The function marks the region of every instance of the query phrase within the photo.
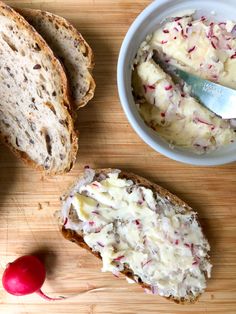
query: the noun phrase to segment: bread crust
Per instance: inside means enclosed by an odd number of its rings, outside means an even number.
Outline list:
[[[179,198],[157,184],[150,181],[144,178],[133,173],[127,172],[122,170],[119,174],[119,178],[127,179],[131,180],[136,184],[152,190],[153,192],[157,193],[162,197],[168,199],[174,205],[178,205],[185,208],[187,212],[188,211],[192,211],[193,209],[183,201]],[[94,252],[85,242],[82,235],[79,234],[73,230],[67,229],[63,226],[61,226],[60,229],[64,238],[79,245],[80,247],[85,249],[101,260],[103,260],[98,252]],[[201,294],[198,295],[198,296],[186,298],[176,298],[172,296],[168,297],[164,297],[167,299],[173,301],[178,304],[192,304],[196,302],[199,298]],[[126,269],[120,272],[130,279],[135,280],[134,275],[130,270]],[[107,167],[107,169],[96,169],[95,172],[97,175],[102,173],[107,174],[115,170]],[[141,281],[136,282],[143,288],[151,290],[151,287]],[[71,189],[71,187],[63,197],[63,199],[66,199]],[[202,231],[201,226],[199,222],[198,217],[196,217],[199,225]]]
[[[86,93],[81,100],[77,102],[71,97],[70,99],[73,104],[74,110],[78,109],[85,106],[94,96],[96,85],[92,75],[92,71],[95,64],[93,51],[89,45],[78,30],[70,23],[64,18],[46,11],[43,11],[35,9],[30,9],[17,9],[18,12],[23,15],[26,19],[28,18],[32,19],[39,15],[42,18],[46,18],[48,22],[55,25],[55,29],[62,29],[62,27],[71,39],[71,41],[78,41],[80,46],[84,46],[86,51],[83,55],[87,58],[87,63],[86,65],[88,72],[87,80],[89,81],[89,88]]]
[[[15,148],[8,142],[7,138],[0,134],[1,139],[10,149],[10,150],[26,164],[37,170],[41,170],[48,175],[62,174],[68,172],[73,166],[75,162],[78,149],[78,138],[76,133],[74,130],[74,123],[70,114],[71,107],[69,100],[69,92],[67,79],[63,68],[60,63],[54,55],[52,51],[44,40],[36,31],[23,17],[10,7],[4,3],[0,1],[0,8],[1,14],[6,16],[14,20],[19,28],[27,31],[29,35],[33,37],[35,41],[41,49],[50,59],[54,69],[58,72],[61,79],[61,84],[63,92],[63,98],[61,102],[61,106],[66,114],[68,121],[68,129],[71,136],[72,141],[71,157],[66,168],[60,171],[45,170],[43,166],[39,165],[35,162],[28,156],[26,152],[19,151]]]

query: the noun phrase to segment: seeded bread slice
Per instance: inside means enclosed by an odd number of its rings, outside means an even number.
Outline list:
[[[48,12],[40,11],[42,10],[24,9],[18,9],[18,11],[41,35],[46,41],[64,66],[68,77],[71,91],[71,95],[74,105],[77,109],[86,105],[89,100],[94,97],[95,83],[91,73],[94,66],[94,59],[92,50],[88,44],[81,35],[68,21],[61,17]]]
[[[176,205],[179,206],[183,209],[182,213],[193,212],[192,208],[176,196],[172,194],[168,191],[158,185],[151,182],[144,178],[132,173],[121,171],[119,174],[119,178],[122,179],[132,180],[136,185],[150,189],[154,194],[157,194],[162,197],[168,201],[174,206]],[[60,220],[60,224],[61,231],[63,235],[66,239],[76,243],[81,247],[84,248],[100,259],[102,260],[100,253],[93,250],[87,244],[84,240],[84,236],[83,233],[79,232],[78,229],[76,231],[65,227],[67,223],[67,218],[63,217],[63,213],[59,213]],[[62,211],[66,209],[67,203],[70,197],[74,195],[78,189],[78,185],[85,185],[89,182],[103,180],[105,175],[118,170],[110,169],[96,169],[94,179],[84,177],[79,178],[75,185],[70,188],[69,192],[65,194],[62,198],[64,204],[64,208]],[[197,295],[190,294],[185,297],[170,296],[166,298],[170,300],[180,304],[186,304],[195,303],[201,295],[203,291],[199,291],[199,294]],[[139,277],[137,278],[133,272],[128,266],[121,272],[128,278],[135,281],[144,288],[151,291],[151,286],[143,282]],[[69,218],[72,222],[76,221],[75,212],[71,209],[67,212],[69,212]],[[205,260],[206,264],[209,260],[209,257],[207,254]],[[196,215],[197,223],[202,231],[197,217]],[[203,271],[205,278],[208,274],[204,271]]]
[[[47,174],[59,174],[64,173],[70,170],[74,163],[78,147],[77,137],[74,131],[73,121],[69,112],[70,108],[68,97],[68,89],[66,76],[60,63],[55,57],[53,53],[46,43],[41,37],[25,19],[4,3],[0,2],[0,75],[1,79],[0,84],[0,137],[4,143],[8,145],[13,152],[24,161],[35,168],[42,170]]]

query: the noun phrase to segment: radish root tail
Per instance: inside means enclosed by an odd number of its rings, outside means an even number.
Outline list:
[[[37,293],[39,296],[48,301],[54,301],[66,299],[65,297],[61,296],[57,298],[52,298],[43,293],[41,289],[38,290],[34,293]]]

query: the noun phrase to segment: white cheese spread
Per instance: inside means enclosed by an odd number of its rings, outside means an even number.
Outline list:
[[[196,218],[196,213],[188,210],[184,207],[172,203],[170,199],[142,186],[136,185],[133,181],[119,178],[119,171],[112,172],[107,175],[103,174],[99,177],[94,178],[94,171],[90,169],[86,171],[92,173],[90,182],[78,184],[68,198],[63,208],[64,227],[74,230],[83,235],[84,240],[92,250],[100,253],[103,261],[103,271],[110,271],[115,274],[129,268],[133,273],[135,278],[139,278],[146,284],[151,286],[153,291],[164,296],[185,297],[189,295],[197,295],[205,290],[206,282],[206,274],[210,276],[211,265],[208,261],[208,252],[210,248],[208,243],[204,236]]]
[[[209,22],[204,16],[199,20],[194,20],[191,16],[174,18],[147,38],[141,45],[134,62],[134,68],[132,81],[134,96],[141,115],[147,124],[156,131],[172,145],[189,148],[200,153],[213,150],[224,145],[234,142],[236,138],[236,133],[229,120],[222,120],[191,97],[187,86],[175,85],[170,76],[165,73],[152,59],[154,52],[158,51],[160,58],[168,64],[172,64],[189,72],[207,79],[232,88],[236,88],[236,39],[232,32],[235,26],[234,22],[219,23]]]

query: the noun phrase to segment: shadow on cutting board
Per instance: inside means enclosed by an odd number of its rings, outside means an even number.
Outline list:
[[[53,252],[51,247],[43,246],[42,247],[34,251],[30,252],[28,252],[28,254],[36,256],[42,261],[45,266],[47,274],[47,278],[49,279],[54,278],[54,272],[56,268],[57,270],[56,264],[57,266],[57,255],[54,251]]]
[[[11,151],[6,147],[2,144],[0,142],[0,211],[2,206],[4,206],[6,199],[8,199],[9,194],[16,180],[16,175],[17,159]]]
[[[98,137],[104,128],[104,124],[109,117],[113,112],[114,107],[113,106],[114,98],[118,100],[118,96],[116,84],[116,73],[117,53],[115,48],[109,45],[109,42],[103,37],[101,33],[96,33],[96,31],[90,29],[83,32],[82,33],[86,40],[87,40],[93,51],[94,55],[95,66],[93,71],[93,75],[96,85],[94,98],[84,107],[78,111],[78,118],[75,124],[79,130],[81,142],[80,148],[86,147],[86,143],[88,142],[90,147],[96,147]],[[108,116],[104,116],[105,110],[108,114]]]

